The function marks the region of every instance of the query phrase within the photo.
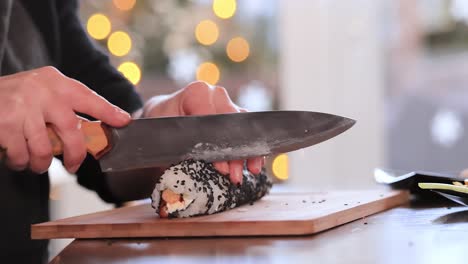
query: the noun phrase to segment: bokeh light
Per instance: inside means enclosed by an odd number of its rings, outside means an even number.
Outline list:
[[[107,43],[109,51],[114,55],[119,57],[128,54],[132,46],[132,41],[129,35],[126,33],[122,31],[118,31],[113,33],[109,36],[108,43]]]
[[[241,37],[235,37],[229,41],[226,47],[226,51],[227,55],[232,61],[237,62],[241,62],[245,60],[249,55],[250,51],[250,47],[248,41]]]
[[[235,13],[237,5],[236,0],[214,0],[213,3],[213,10],[216,16],[223,19],[227,19],[232,17]]]
[[[134,6],[136,2],[136,0],[113,0],[114,5],[120,10],[125,11],[131,10]]]
[[[212,85],[214,85],[219,81],[220,77],[220,71],[217,65],[211,62],[205,62],[200,65],[197,70],[196,76],[197,80],[204,81]]]
[[[195,32],[195,36],[198,42],[204,45],[210,45],[216,42],[219,36],[219,31],[218,27],[216,23],[210,20],[202,20],[196,27]]]
[[[132,62],[124,62],[118,66],[118,71],[120,71],[133,85],[137,85],[141,79],[141,70],[139,66],[136,63]]]
[[[287,180],[289,177],[289,165],[288,156],[285,154],[279,154],[273,161],[272,166],[272,170],[275,177],[281,180]]]
[[[100,40],[105,39],[109,34],[111,30],[111,23],[108,17],[102,14],[98,13],[93,15],[88,19],[87,24],[87,30],[90,36],[95,39]]]

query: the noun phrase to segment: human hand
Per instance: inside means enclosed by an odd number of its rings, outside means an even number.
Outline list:
[[[44,173],[48,168],[52,160],[52,148],[47,132],[46,123],[51,126],[63,142],[64,164],[67,170],[72,173],[76,172],[86,156],[86,150],[84,138],[80,130],[80,121],[77,112],[91,116],[115,127],[125,126],[131,120],[130,115],[119,108],[113,105],[81,83],[65,76],[52,66],[45,67],[0,77],[0,146],[6,154],[3,158],[10,169],[21,170],[28,168],[37,173]]]
[[[170,95],[156,96],[150,99],[145,105],[143,112],[143,117],[153,117],[197,115],[203,115],[229,113],[244,112],[247,111],[239,107],[233,103],[225,89],[219,86],[214,87],[210,86],[203,82],[193,82],[184,88]],[[236,183],[242,183],[243,168],[244,160],[234,160],[230,161],[215,162],[214,166],[222,175],[229,175],[231,182]],[[247,160],[247,166],[250,172],[254,174],[259,174],[264,164],[264,157],[252,158]]]

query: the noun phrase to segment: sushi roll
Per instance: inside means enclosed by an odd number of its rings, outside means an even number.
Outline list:
[[[227,210],[248,203],[252,203],[267,194],[272,186],[272,182],[266,174],[264,169],[259,175],[253,175],[244,166],[242,184],[236,185],[231,183],[229,178],[217,172],[212,164],[202,161],[186,160],[167,169],[159,179],[151,196],[152,202],[152,206],[160,217],[165,218],[181,218],[202,215],[208,215]]]

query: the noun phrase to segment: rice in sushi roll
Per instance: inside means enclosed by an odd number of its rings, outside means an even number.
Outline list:
[[[156,214],[163,218],[179,218],[212,214],[223,211],[248,203],[252,203],[267,194],[272,186],[271,180],[267,176],[264,170],[258,175],[253,175],[244,166],[242,184],[236,185],[230,182],[229,178],[217,172],[212,164],[202,161],[187,160],[180,163],[167,169],[158,181],[152,194],[152,207],[156,209]]]

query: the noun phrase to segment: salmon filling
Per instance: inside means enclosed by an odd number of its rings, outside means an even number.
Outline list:
[[[193,201],[193,199],[189,199],[183,194],[178,194],[169,189],[167,189],[162,192],[162,197],[161,202],[159,207],[160,217],[165,218],[166,218],[172,213],[177,211],[186,209]]]

